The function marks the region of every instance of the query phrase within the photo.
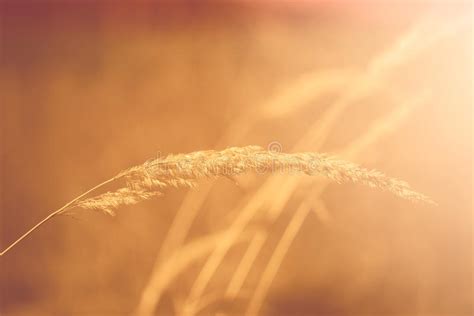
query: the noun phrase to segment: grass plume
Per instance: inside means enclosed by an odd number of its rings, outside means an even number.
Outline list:
[[[160,157],[148,161],[143,164],[124,170],[114,177],[102,183],[76,198],[59,209],[53,212],[4,250],[0,255],[4,254],[20,241],[25,238],[40,226],[56,215],[63,214],[76,207],[86,209],[101,210],[113,216],[115,209],[123,205],[132,205],[161,194],[165,189],[173,187],[193,187],[200,179],[234,176],[249,172],[263,173],[280,172],[298,172],[310,175],[322,175],[338,183],[358,183],[390,192],[400,197],[410,200],[432,203],[428,197],[411,189],[406,182],[389,177],[378,171],[365,169],[355,164],[323,154],[307,152],[293,154],[267,151],[257,146],[248,146],[244,147],[233,147],[218,151],[213,150],[192,152],[187,154],[170,155],[164,158]],[[90,198],[85,198],[97,189],[111,182],[120,179],[125,179],[126,186],[114,191],[101,194]]]
[[[250,172],[262,173],[285,172],[291,173],[296,172],[304,173],[308,175],[322,175],[338,183],[358,183],[390,192],[400,197],[414,201],[432,202],[424,195],[412,190],[406,182],[389,177],[378,171],[365,169],[355,164],[323,154],[307,152],[291,154],[267,151],[257,146],[247,146],[245,147],[233,147],[220,151],[211,150],[207,151],[199,151],[187,154],[171,155],[165,158],[159,158],[148,161],[141,165],[133,167],[120,173],[116,178],[125,178],[127,186],[115,192],[108,192],[92,198],[76,202],[75,206],[87,209],[99,209],[113,215],[113,209],[123,205],[134,204],[160,194],[167,188],[192,187],[201,179],[234,176]]]

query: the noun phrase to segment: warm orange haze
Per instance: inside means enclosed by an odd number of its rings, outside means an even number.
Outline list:
[[[315,315],[472,316],[472,190],[472,11],[471,1],[266,1],[221,2],[100,1],[3,1],[0,5],[0,150],[0,316],[41,315]]]

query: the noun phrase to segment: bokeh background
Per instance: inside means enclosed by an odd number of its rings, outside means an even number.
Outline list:
[[[260,313],[267,315],[471,315],[472,306],[472,4],[467,1],[302,1],[169,2],[127,1],[2,1],[0,5],[0,99],[1,108],[0,179],[0,244],[2,249],[54,209],[121,170],[157,155],[256,144],[264,147],[276,141],[288,152],[306,135],[317,132],[314,124],[369,73],[385,72],[368,86],[370,92],[352,100],[337,118],[321,147],[308,142],[302,150],[315,150],[344,155],[344,149],[366,131],[368,127],[399,107],[423,96],[421,104],[411,106],[396,127],[352,160],[405,180],[437,202],[437,207],[409,203],[378,191],[352,185],[330,185],[321,195],[330,216],[324,220],[309,214],[279,268]],[[0,259],[0,315],[129,315],[135,311],[152,272],[156,256],[187,190],[171,190],[161,198],[118,210],[116,218],[85,211],[55,218]],[[217,297],[200,314],[242,315],[264,268],[299,202],[317,182],[298,187],[276,220],[256,219],[252,225],[263,227],[269,237],[251,270],[239,297],[230,301],[221,294],[245,250],[245,243],[232,249],[206,290]],[[238,179],[239,186],[225,178],[216,181],[189,233],[187,242],[227,227],[237,217],[236,206],[245,204],[266,178],[249,176]],[[180,273],[166,291],[155,311],[158,315],[170,315],[180,308],[206,258],[202,258]],[[373,62],[396,46],[392,57],[394,66],[385,67]],[[424,23],[414,39],[405,36]],[[337,84],[319,92],[331,79]]]

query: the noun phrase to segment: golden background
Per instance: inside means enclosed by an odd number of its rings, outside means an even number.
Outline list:
[[[318,197],[328,209],[326,217],[312,213],[307,216],[287,252],[265,298],[261,313],[268,315],[470,315],[472,306],[472,7],[468,1],[312,2],[270,1],[161,3],[157,2],[7,2],[0,4],[1,36],[0,93],[1,154],[0,221],[2,250],[54,209],[121,170],[159,155],[233,146],[280,144],[284,151],[326,151],[405,180],[437,202],[437,206],[414,204],[362,186],[330,184]],[[170,190],[162,197],[133,206],[120,208],[113,219],[98,212],[80,211],[53,219],[0,259],[0,315],[128,315],[135,312],[149,280],[159,249],[188,190]],[[298,185],[277,218],[258,216],[249,224],[269,234],[238,296],[230,300],[223,294],[249,244],[242,242],[231,249],[204,292],[212,298],[200,314],[243,315],[264,270],[299,203],[321,180]],[[251,175],[237,178],[238,185],[227,179],[212,180],[213,186],[186,238],[187,243],[217,231],[225,230],[268,177]],[[181,271],[166,289],[155,312],[164,316],[179,311],[207,257],[203,257]],[[375,125],[381,128],[395,124],[354,157],[345,150]],[[323,135],[322,146],[300,140],[319,136],[318,121],[343,102],[345,106]],[[266,196],[260,212],[264,215],[281,192]],[[280,183],[307,176],[277,175]]]

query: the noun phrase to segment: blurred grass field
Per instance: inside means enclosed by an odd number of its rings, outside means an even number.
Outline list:
[[[4,2],[0,7],[1,28],[0,95],[1,99],[0,244],[3,249],[50,211],[123,169],[157,155],[255,144],[265,147],[276,141],[288,152],[304,138],[311,138],[314,125],[342,100],[349,100],[320,147],[309,141],[303,150],[329,152],[347,158],[347,149],[378,121],[383,123],[405,103],[408,110],[396,127],[354,157],[355,161],[407,181],[439,203],[437,207],[412,204],[381,192],[351,185],[330,185],[317,196],[326,206],[330,218],[326,222],[312,212],[305,219],[274,278],[261,310],[263,315],[470,315],[472,308],[472,6],[469,2],[356,2],[351,5],[311,1],[295,4],[271,1],[220,3],[87,3],[33,2],[26,3]],[[164,197],[119,210],[113,219],[91,211],[57,218],[0,260],[0,315],[127,315],[135,312],[180,203],[190,194],[185,190],[170,190]],[[201,314],[241,315],[245,311],[268,262],[301,200],[322,184],[318,180],[298,185],[274,221],[262,215],[254,217],[248,227],[261,229],[268,235],[236,299],[225,298],[225,290],[249,244],[243,241],[231,249],[205,289],[206,297],[215,297]],[[186,243],[228,228],[267,179],[250,175],[236,179],[239,185],[225,179],[215,181],[187,236]],[[206,260],[205,256],[180,273],[165,292],[155,311],[157,315],[169,315],[182,307]],[[262,214],[268,210],[282,194],[266,196]],[[277,175],[282,186],[298,177]],[[421,95],[425,96],[415,108],[411,103]],[[207,190],[208,182],[193,190]]]

